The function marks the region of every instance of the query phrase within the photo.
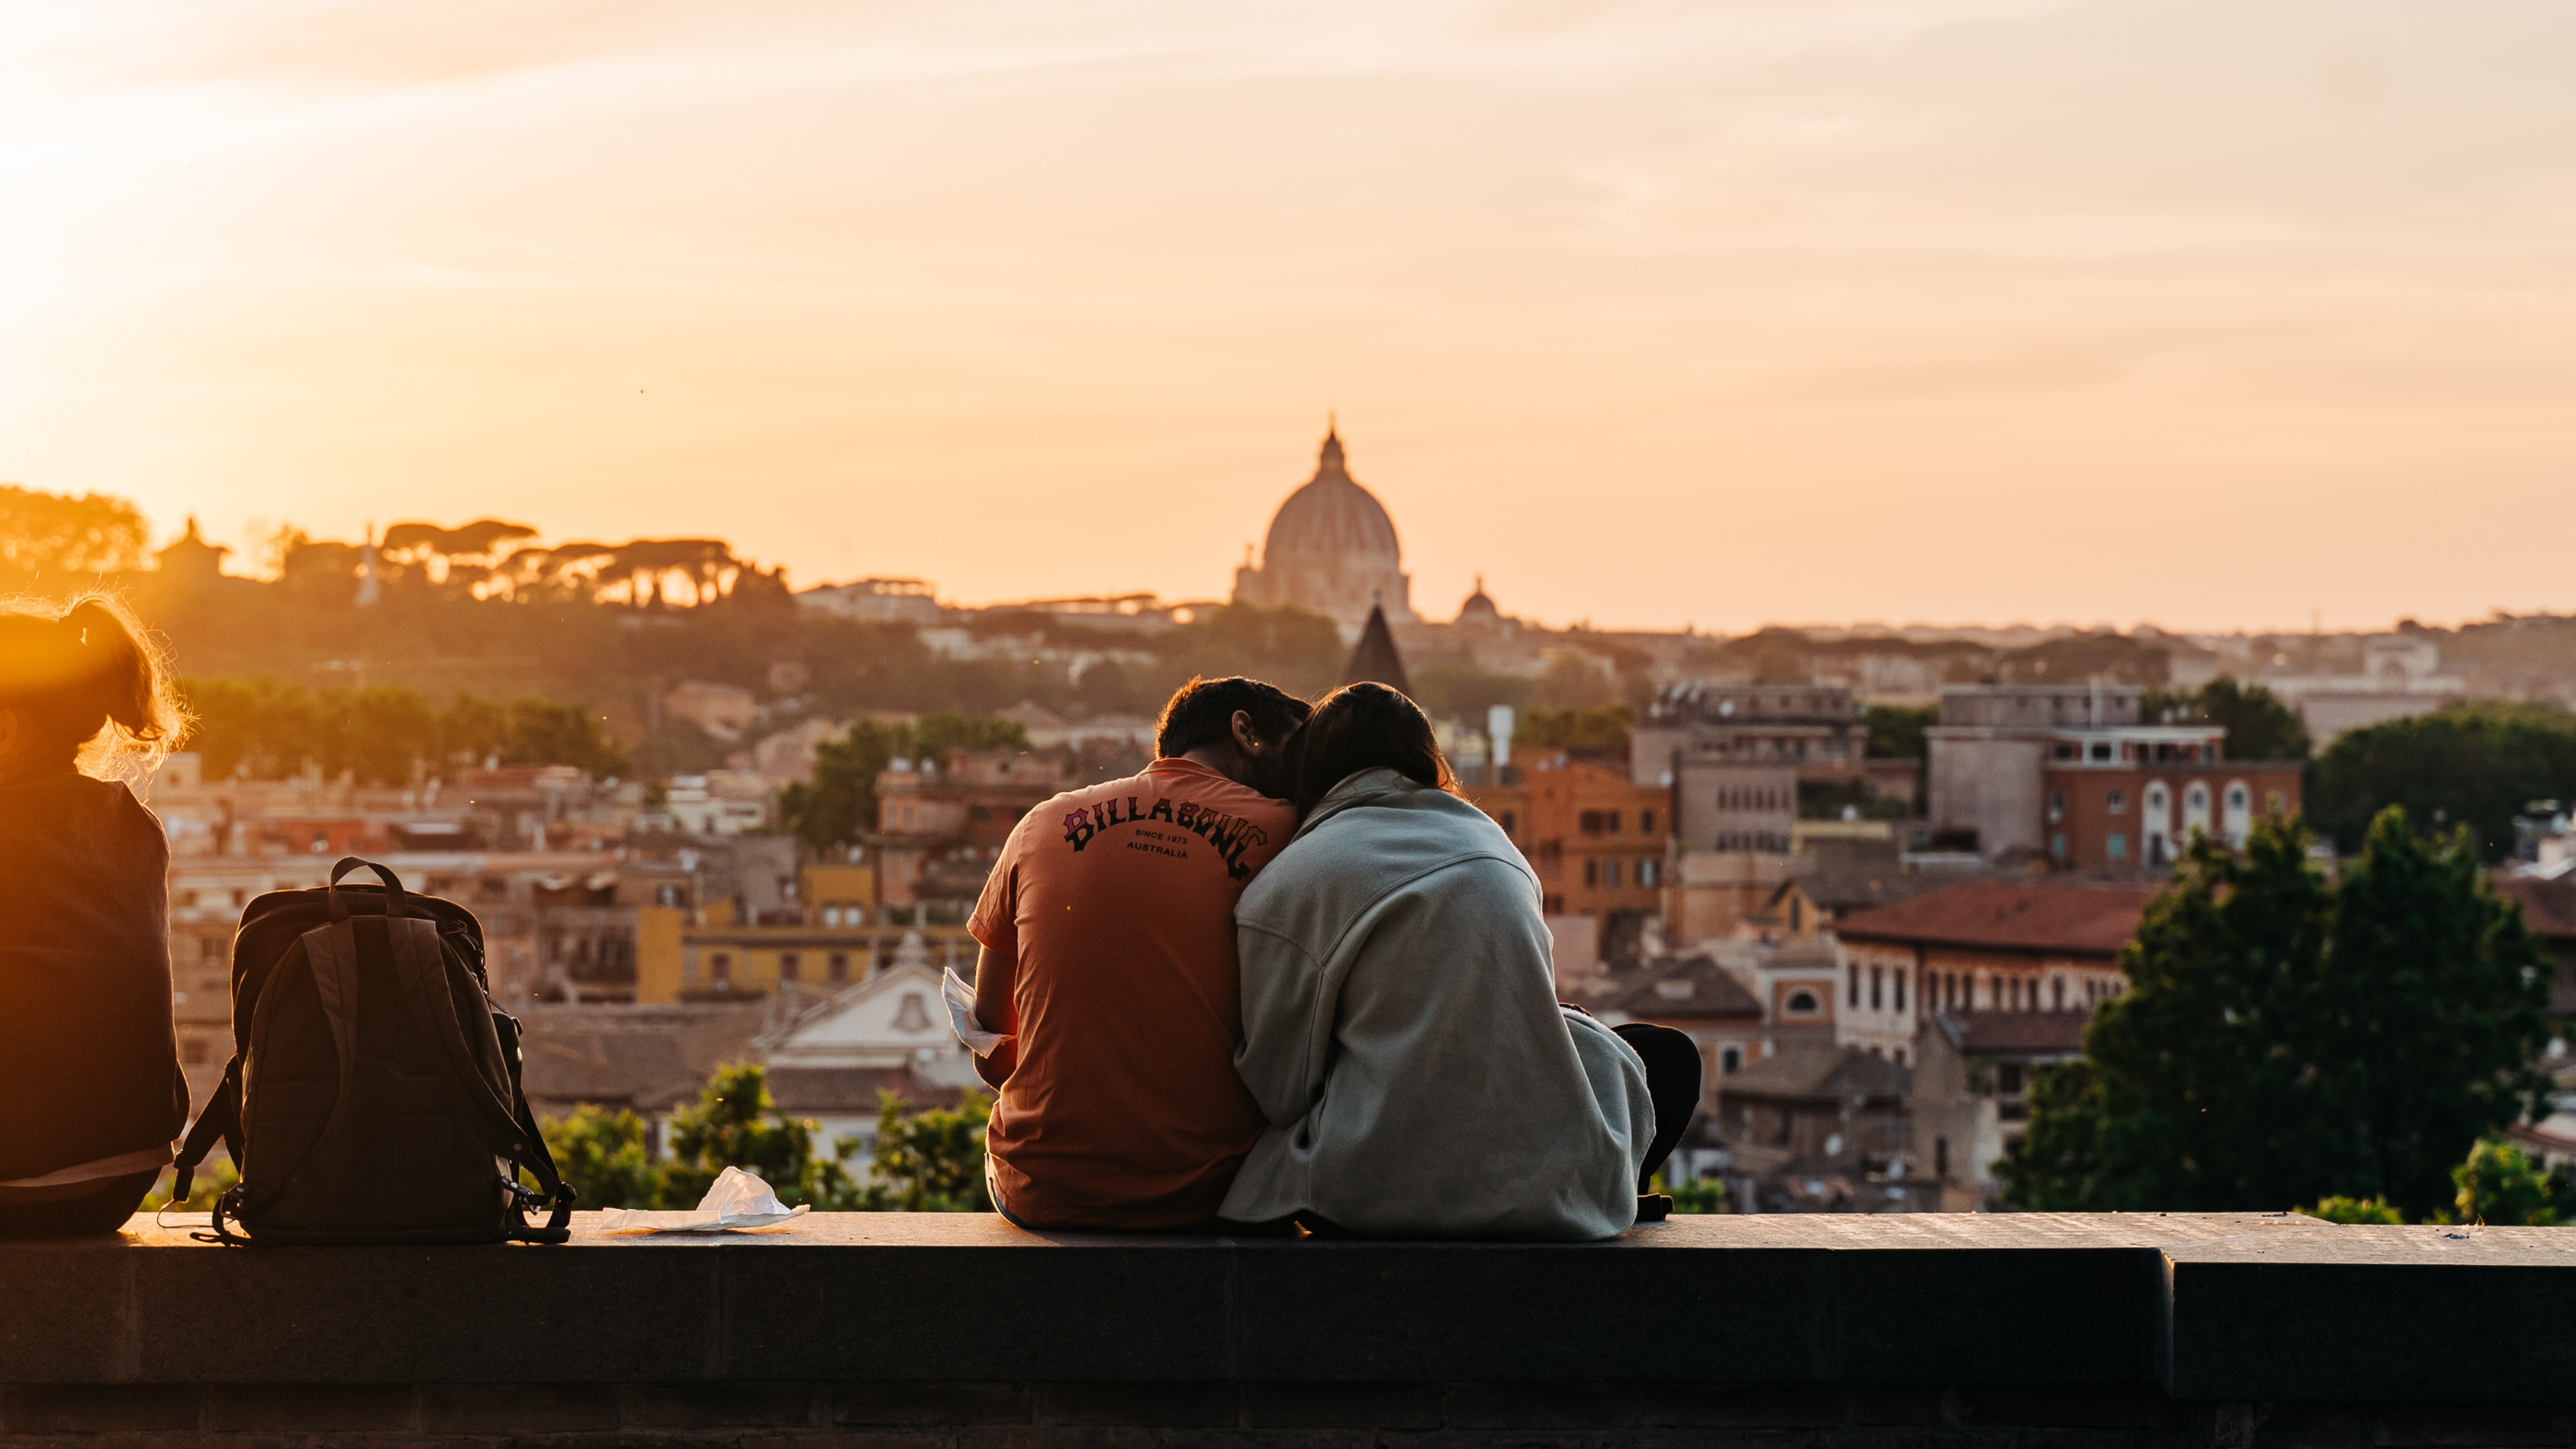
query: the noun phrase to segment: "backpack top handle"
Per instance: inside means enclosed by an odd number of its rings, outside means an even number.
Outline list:
[[[354,856],[341,858],[332,868],[325,889],[331,918],[334,923],[349,920],[350,911],[338,888],[342,877],[361,867],[373,871],[382,883],[385,893],[385,915],[391,918],[407,918],[406,894],[398,876],[386,865]]]

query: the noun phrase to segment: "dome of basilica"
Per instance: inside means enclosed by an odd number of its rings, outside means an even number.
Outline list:
[[[1270,525],[1264,548],[1265,565],[1295,560],[1331,560],[1396,568],[1401,556],[1395,530],[1387,511],[1369,491],[1350,478],[1338,433],[1327,433],[1315,475],[1282,503]]]
[[[1293,607],[1332,618],[1348,640],[1356,639],[1373,609],[1382,609],[1390,624],[1416,623],[1409,601],[1410,580],[1402,571],[1398,539],[1390,517],[1377,498],[1350,477],[1338,431],[1328,430],[1314,475],[1279,506],[1270,525],[1261,562],[1237,569],[1234,602],[1268,608]]]

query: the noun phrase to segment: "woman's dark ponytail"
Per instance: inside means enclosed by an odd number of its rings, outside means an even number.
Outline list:
[[[160,652],[123,604],[108,595],[87,595],[56,614],[41,605],[0,608],[0,706],[19,715],[23,740],[39,754],[61,753],[86,772],[104,778],[136,779],[150,772],[183,735],[188,724]]]

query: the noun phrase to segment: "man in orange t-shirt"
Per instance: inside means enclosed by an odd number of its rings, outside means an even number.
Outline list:
[[[1001,1211],[1023,1226],[1143,1230],[1209,1224],[1265,1120],[1232,1065],[1242,1029],[1233,907],[1248,881],[1288,842],[1297,820],[1292,806],[1271,796],[1282,744],[1309,712],[1306,703],[1257,680],[1192,680],[1165,706],[1154,762],[1140,775],[1061,794],[1022,817],[992,870],[969,927],[980,946],[973,1002],[976,1021],[1004,1038],[976,1063],[997,1094],[987,1135],[991,1186]]]

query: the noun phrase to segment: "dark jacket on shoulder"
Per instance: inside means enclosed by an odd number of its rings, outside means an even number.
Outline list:
[[[189,1094],[177,1060],[167,945],[167,844],[157,821],[122,783],[70,775],[0,788],[0,1183],[39,1178],[120,1156],[168,1148],[185,1126]]]

